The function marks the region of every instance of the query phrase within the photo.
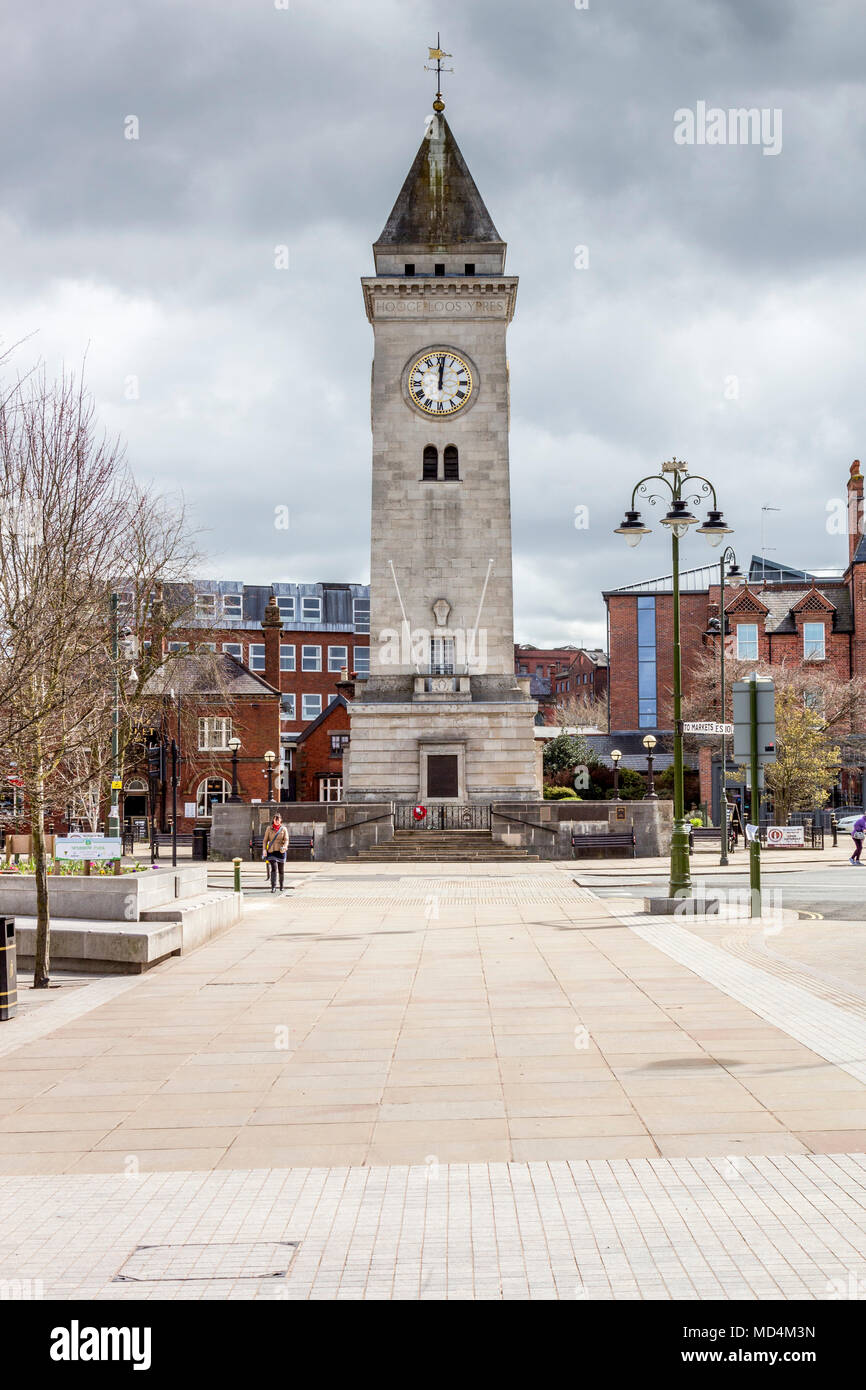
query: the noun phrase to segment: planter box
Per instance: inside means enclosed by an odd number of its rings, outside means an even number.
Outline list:
[[[48,876],[49,912],[56,918],[136,922],[141,920],[143,912],[207,891],[207,865],[190,865],[115,876]],[[36,916],[35,876],[16,873],[0,876],[0,915]]]

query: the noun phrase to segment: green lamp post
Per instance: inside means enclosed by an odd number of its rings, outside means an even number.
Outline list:
[[[637,498],[644,498],[653,506],[659,501],[670,501],[669,511],[659,520],[670,530],[672,551],[673,626],[674,818],[670,856],[669,897],[691,897],[689,853],[689,832],[684,811],[682,690],[680,627],[679,541],[692,525],[715,546],[732,531],[726,524],[718,507],[715,488],[705,477],[690,474],[687,463],[673,459],[662,464],[662,473],[644,478],[633,488],[630,508],[615,533],[623,535],[630,546],[635,547],[650,529],[644,525],[636,505]],[[706,519],[699,527],[699,518],[688,509],[690,505],[698,505],[708,498],[713,500]],[[652,484],[663,484],[669,495],[652,491]]]

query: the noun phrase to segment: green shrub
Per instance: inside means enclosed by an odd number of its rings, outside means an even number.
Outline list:
[[[543,791],[544,800],[569,800],[580,801],[581,799],[571,787],[545,785]]]

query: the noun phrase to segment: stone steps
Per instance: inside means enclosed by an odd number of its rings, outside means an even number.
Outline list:
[[[432,831],[397,831],[391,840],[360,851],[355,858],[364,862],[473,862],[537,862],[539,856],[529,854],[520,847],[506,845],[494,840],[490,831],[457,830],[453,831]]]

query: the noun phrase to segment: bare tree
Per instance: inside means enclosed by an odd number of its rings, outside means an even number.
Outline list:
[[[181,513],[136,486],[126,466],[121,443],[98,432],[93,404],[80,378],[67,374],[53,384],[42,369],[14,385],[0,402],[0,489],[5,513],[15,521],[0,530],[0,734],[19,775],[29,809],[35,871],[37,907],[34,988],[49,984],[49,915],[45,815],[58,796],[68,796],[71,788],[102,784],[110,766],[115,684],[121,707],[129,713],[136,697],[128,661],[115,655],[111,596],[125,583],[135,596],[133,619],[139,620],[139,595],[155,593],[158,572],[184,567],[190,557]]]

